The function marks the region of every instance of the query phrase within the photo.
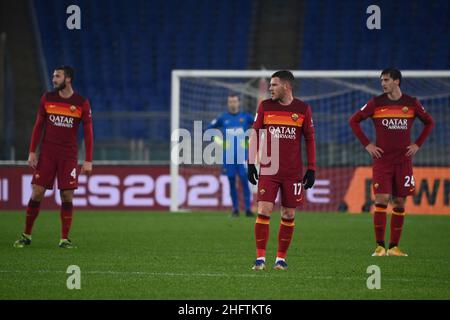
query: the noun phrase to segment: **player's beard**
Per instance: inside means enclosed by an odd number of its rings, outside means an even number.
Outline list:
[[[277,97],[272,97],[272,99],[271,97],[272,101],[277,102],[282,102],[283,98],[282,97],[278,95]]]
[[[62,84],[55,86],[54,84],[54,90],[56,91],[60,91],[66,88],[66,86],[65,82],[60,83]]]
[[[239,111],[239,109],[237,108],[230,108],[229,111],[231,114],[237,114]]]

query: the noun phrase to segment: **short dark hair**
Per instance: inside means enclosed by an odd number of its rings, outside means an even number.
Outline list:
[[[72,66],[65,65],[63,65],[58,67],[54,70],[63,70],[65,76],[71,78],[72,83],[74,79],[74,68],[70,67]]]
[[[237,97],[239,101],[240,99],[240,98],[239,94],[231,92],[231,93],[228,94],[228,98]]]
[[[384,75],[388,75],[394,80],[399,80],[399,86],[401,83],[402,79],[402,75],[400,71],[398,69],[391,67],[384,69],[381,73],[380,77]]]
[[[295,79],[293,73],[287,70],[281,70],[279,71],[278,71],[273,74],[272,74],[271,78],[277,77],[281,80],[289,82],[291,85],[292,86]]]

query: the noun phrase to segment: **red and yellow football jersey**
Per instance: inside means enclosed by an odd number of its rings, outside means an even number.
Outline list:
[[[372,99],[351,117],[349,123],[355,134],[363,145],[366,146],[371,142],[363,132],[359,124],[363,120],[369,118],[373,120],[376,136],[376,145],[384,151],[381,158],[375,161],[388,161],[392,163],[399,163],[410,158],[406,157],[407,148],[411,143],[411,131],[414,120],[417,116],[425,125],[424,130],[415,142],[420,147],[428,136],[434,124],[432,117],[426,112],[424,108],[416,98],[403,94],[399,100],[393,101],[388,98],[386,93]]]
[[[41,151],[47,151],[68,158],[77,158],[78,149],[77,144],[77,134],[80,123],[82,122],[85,129],[86,155],[86,161],[92,161],[92,117],[90,105],[88,100],[77,93],[74,92],[70,98],[62,98],[58,92],[47,92],[42,96],[30,146],[30,152],[35,152],[44,129],[44,133],[42,141]]]
[[[266,142],[263,146],[261,162],[261,168],[266,168],[270,166],[269,157],[279,162],[277,173],[272,174],[281,177],[301,177],[303,173],[301,151],[301,137],[304,136],[306,144],[308,164],[308,169],[315,169],[316,162],[315,153],[314,124],[313,126],[311,107],[295,97],[291,104],[286,106],[282,105],[278,102],[270,99],[262,101],[259,106],[253,126],[255,130],[266,129]],[[272,147],[275,138],[278,142],[279,146],[277,153]],[[265,175],[263,170],[261,170],[261,175]]]

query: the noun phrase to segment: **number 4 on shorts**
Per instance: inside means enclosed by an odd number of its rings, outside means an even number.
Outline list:
[[[70,176],[74,179],[76,179],[76,168],[75,168],[71,171]]]

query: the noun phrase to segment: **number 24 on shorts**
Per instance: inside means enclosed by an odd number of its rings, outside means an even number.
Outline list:
[[[415,183],[414,176],[405,176],[405,181],[406,179],[404,186],[407,187],[415,186]]]

